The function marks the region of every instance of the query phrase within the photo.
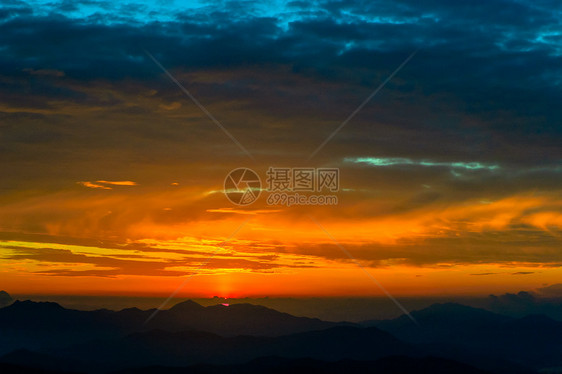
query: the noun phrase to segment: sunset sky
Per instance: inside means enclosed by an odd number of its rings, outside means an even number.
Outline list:
[[[40,294],[168,296],[193,274],[177,296],[379,296],[385,293],[363,272],[364,268],[394,296],[469,295],[535,290],[562,282],[562,4],[558,1],[484,1],[414,0],[316,1],[139,1],[1,0],[0,15],[0,288],[15,294]],[[255,204],[234,206],[222,192],[226,175],[240,166],[254,169],[264,184],[268,167],[340,168],[338,205],[285,207],[267,205],[265,190]],[[173,82],[150,56],[163,66],[232,135],[234,141]],[[407,63],[361,108],[361,104],[412,54]],[[360,109],[313,157],[309,157],[356,109]]]

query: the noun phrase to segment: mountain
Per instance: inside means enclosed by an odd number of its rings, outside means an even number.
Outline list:
[[[178,304],[168,310],[159,313],[147,324],[149,328],[173,331],[193,329],[211,332],[225,336],[248,335],[278,336],[313,330],[319,330],[340,325],[353,325],[349,323],[335,323],[322,321],[315,318],[297,317],[261,306],[249,304],[234,304],[229,306],[219,305],[204,307],[192,301],[187,301]]]
[[[174,332],[158,330],[135,333],[119,339],[97,340],[64,348],[51,352],[51,358],[42,360],[50,364],[41,368],[53,368],[53,363],[79,362],[80,366],[69,366],[73,369],[79,368],[83,371],[107,371],[132,367],[153,366],[185,366],[197,364],[241,364],[261,357],[306,358],[328,361],[347,359],[360,360],[373,360],[393,355],[420,355],[419,350],[398,340],[391,335],[376,328],[365,328],[340,326],[324,330],[307,332],[277,337],[264,337],[248,336],[224,337],[210,333],[196,331]],[[15,364],[37,363],[36,354],[24,351],[24,354],[4,356],[0,361]]]
[[[344,360],[335,362],[329,362],[310,359],[287,359],[275,357],[260,358],[244,364],[234,365],[195,365],[187,367],[172,367],[154,366],[121,370],[113,373],[117,374],[221,374],[225,373],[242,374],[260,374],[264,373],[275,374],[293,373],[298,374],[321,374],[360,373],[387,374],[406,373],[429,374],[485,374],[490,373],[470,366],[449,360],[434,357],[414,358],[403,356],[392,356],[373,361]],[[4,374],[52,374],[61,372],[40,369],[24,366],[0,363],[0,371]]]
[[[472,324],[492,324],[511,319],[510,317],[485,310],[456,303],[437,303],[423,309],[412,311],[410,314],[414,317],[420,326],[425,325],[434,325],[447,326],[468,322]],[[381,323],[391,325],[406,325],[413,326],[412,321],[407,316],[403,315],[397,318],[389,320],[375,320],[362,322],[361,325],[370,324],[380,325]]]
[[[15,349],[23,349],[40,350],[46,347],[54,348],[85,341],[95,338],[105,338],[119,336],[121,329],[105,320],[100,312],[86,312],[66,309],[56,303],[46,302],[16,301],[12,304],[0,309],[0,354],[6,353]]]
[[[5,363],[0,363],[0,372],[4,374],[58,374],[62,372],[58,371],[54,371],[48,370],[29,367],[28,366],[16,365]],[[71,373],[66,373],[69,374]]]
[[[367,323],[378,327],[411,344],[423,344],[431,354],[473,364],[493,370],[512,366],[511,372],[523,371],[527,368],[544,369],[551,367],[562,366],[562,323],[542,315],[532,315],[518,319],[501,315],[481,309],[451,303],[447,304],[436,304],[422,310],[411,312],[412,316],[418,321],[419,325],[414,324],[404,316],[392,320]]]
[[[0,358],[0,369],[4,366],[13,366],[13,369],[16,373],[18,367],[25,367],[25,372],[32,370],[42,370],[50,372],[80,372],[80,364],[72,359],[65,358],[63,359],[44,354],[22,349],[23,350],[17,350],[5,355]],[[0,372],[5,373],[1,369]]]
[[[327,322],[312,318],[298,317],[276,311],[265,307],[248,304],[238,304],[227,307],[223,305],[204,307],[192,301],[181,302],[168,310],[159,311],[147,324],[149,318],[155,310],[142,310],[135,308],[130,308],[119,311],[102,310],[90,311],[79,311],[64,308],[56,303],[46,302],[16,301],[12,304],[0,309],[0,355],[16,349],[27,349],[43,351],[68,345],[81,343],[96,339],[111,339],[125,336],[134,332],[147,331],[154,329],[170,331],[202,330],[225,336],[246,335],[277,336],[307,331],[325,329],[336,326],[352,324]]]
[[[335,362],[329,362],[310,359],[286,359],[275,357],[270,357],[258,359],[245,364],[225,366],[217,365],[199,365],[186,368],[154,367],[149,367],[137,369],[131,369],[118,372],[116,374],[217,374],[228,373],[243,374],[260,374],[264,373],[275,374],[299,373],[312,374],[368,373],[387,374],[406,373],[429,374],[484,374],[488,372],[477,369],[468,365],[462,364],[449,360],[431,357],[419,358],[414,358],[402,356],[392,356],[373,361],[344,360]]]
[[[12,297],[5,291],[0,291],[0,308],[10,305],[13,301]]]
[[[418,325],[405,316],[385,321],[368,321],[362,326],[346,323],[333,323],[311,318],[297,317],[264,307],[247,304],[223,305],[204,307],[192,301],[181,302],[168,310],[159,311],[130,308],[119,311],[102,310],[82,311],[67,309],[55,303],[39,303],[28,301],[17,301],[0,310],[0,362],[13,365],[34,366],[38,368],[72,371],[104,372],[142,366],[147,367],[156,365],[181,367],[212,364],[239,365],[263,357],[278,357],[291,360],[306,359],[335,362],[339,360],[370,361],[394,355],[417,357],[428,355],[444,358],[498,373],[525,373],[550,370],[562,366],[562,323],[543,315],[529,315],[522,318],[514,318],[480,309],[452,303],[438,304],[411,313]]]
[[[445,303],[443,304],[434,304],[427,308],[417,311],[410,312],[411,314],[418,323],[416,326],[407,316],[403,315],[395,319],[383,321],[369,321],[363,324],[373,325],[391,333],[400,338],[411,342],[420,343],[424,343],[442,340],[453,340],[462,338],[458,333],[462,331],[469,336],[471,332],[484,330],[496,327],[507,321],[511,320],[511,318],[481,309],[467,306],[455,303]],[[462,339],[467,339],[463,334]]]

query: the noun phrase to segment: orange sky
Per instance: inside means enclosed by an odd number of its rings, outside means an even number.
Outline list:
[[[557,253],[552,252],[552,244],[560,240],[556,232],[562,225],[561,215],[543,210],[560,204],[556,197],[546,194],[523,194],[493,201],[476,200],[459,203],[431,204],[417,210],[375,216],[361,213],[379,209],[390,201],[357,202],[345,192],[340,193],[340,205],[336,207],[268,207],[261,200],[248,207],[234,207],[221,192],[173,185],[160,190],[131,183],[110,183],[111,189],[89,188],[83,184],[68,191],[54,193],[47,198],[30,196],[4,207],[1,218],[12,217],[12,222],[23,222],[30,216],[39,217],[48,231],[44,236],[5,234],[0,244],[3,253],[1,270],[3,287],[15,293],[60,294],[109,294],[165,296],[175,290],[190,274],[197,274],[178,292],[180,296],[211,296],[234,297],[257,296],[358,296],[381,295],[383,291],[332,241],[332,237],[394,295],[477,295],[539,288],[557,282],[562,274]]]
[[[393,295],[481,295],[539,289],[562,280],[562,201],[561,134],[560,45],[551,10],[533,6],[527,10],[544,15],[544,21],[517,26],[510,17],[478,20],[453,7],[418,3],[405,13],[399,6],[381,10],[378,3],[315,4],[318,13],[304,1],[250,10],[228,1],[220,13],[215,5],[194,7],[190,4],[127,7],[105,1],[100,9],[90,4],[74,11],[55,2],[38,1],[41,6],[6,11],[0,19],[0,287],[13,294],[168,295],[191,276],[177,296],[336,296],[385,294],[365,270]],[[223,193],[225,178],[231,170],[248,166],[259,175],[264,189],[269,167],[336,168],[340,171],[336,205],[268,206],[266,190],[253,205],[237,207]]]

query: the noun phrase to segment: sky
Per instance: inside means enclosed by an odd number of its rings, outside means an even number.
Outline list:
[[[287,296],[384,296],[386,291],[394,296],[481,295],[556,287],[562,277],[562,4],[558,1],[381,0],[355,1],[112,1],[2,0],[0,14],[0,285],[9,293],[32,294],[151,296],[238,297]],[[265,181],[269,167],[339,168],[337,205],[280,206],[267,204],[265,187],[255,203],[237,207],[223,194],[225,178],[232,169],[250,167]]]

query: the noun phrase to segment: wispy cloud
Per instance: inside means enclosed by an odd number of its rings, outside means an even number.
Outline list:
[[[113,181],[99,180],[94,182],[86,181],[76,182],[79,184],[85,187],[97,189],[103,189],[110,190],[113,188],[110,186],[137,186],[137,183],[132,181]]]
[[[130,181],[113,181],[98,180],[96,183],[112,185],[117,186],[136,186],[137,184],[136,182]]]
[[[281,256],[274,252],[275,246],[263,247],[259,253],[247,248],[247,242],[234,240],[227,245],[218,240],[207,240],[186,237],[179,240],[169,241],[145,241],[143,246],[106,247],[49,243],[36,243],[9,241],[0,241],[2,252],[0,260],[6,268],[25,261],[26,272],[55,276],[88,276],[111,277],[127,275],[175,277],[189,274],[198,269],[201,274],[213,274],[236,271],[242,272],[267,273],[288,269],[313,267],[318,258],[313,256],[294,254],[288,254]],[[209,260],[210,255],[214,253],[221,249],[203,269],[199,269],[201,263]],[[42,265],[49,264],[47,268]]]
[[[500,169],[500,166],[496,164],[492,164],[477,162],[465,162],[461,161],[449,162],[435,161],[423,159],[424,160],[418,160],[406,158],[395,158],[373,157],[359,157],[355,158],[345,158],[344,161],[346,162],[367,164],[367,165],[376,167],[399,166],[410,166],[433,167],[443,167],[453,169],[476,170],[489,170],[491,171]]]
[[[107,186],[91,182],[87,181],[76,182],[85,187],[96,189],[102,189],[111,190],[112,188]]]
[[[283,210],[275,209],[265,209],[247,210],[231,208],[220,208],[218,209],[207,209],[207,212],[214,213],[223,213],[236,214],[249,215],[266,214],[277,213],[282,211]]]

